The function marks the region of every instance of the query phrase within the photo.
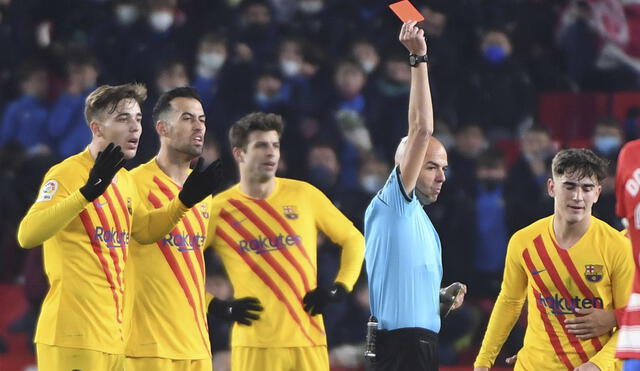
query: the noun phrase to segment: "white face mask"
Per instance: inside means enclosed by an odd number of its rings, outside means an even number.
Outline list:
[[[214,52],[208,53],[203,53],[198,56],[198,61],[200,65],[204,68],[211,70],[216,70],[220,69],[226,60],[226,55],[222,53]]]
[[[302,67],[303,66],[299,63],[295,61],[289,60],[281,60],[280,63],[280,67],[282,71],[282,72],[285,76],[290,77],[298,75]]]
[[[361,181],[361,185],[364,191],[369,194],[373,194],[379,191],[384,185],[386,179],[374,174],[364,175]]]
[[[368,60],[365,60],[361,61],[361,66],[364,71],[368,74],[372,72],[377,66],[377,64],[376,62],[371,60],[367,61]]]
[[[173,23],[174,19],[174,15],[170,12],[166,11],[155,11],[150,14],[149,22],[153,29],[159,32],[163,32],[169,29]]]
[[[115,12],[118,22],[123,25],[127,26],[135,22],[138,17],[139,13],[139,9],[135,6],[131,4],[123,4],[119,5],[115,8]]]
[[[308,1],[310,0],[306,1],[300,1],[299,4],[299,8],[302,13],[311,15],[319,13],[323,8],[323,1],[315,0]]]

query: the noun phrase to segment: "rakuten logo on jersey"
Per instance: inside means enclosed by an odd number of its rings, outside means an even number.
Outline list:
[[[196,234],[192,235],[184,232],[179,234],[174,233],[170,233],[163,238],[161,242],[162,246],[177,247],[178,251],[182,252],[186,251],[190,251],[202,248],[206,238],[204,235]]]
[[[538,298],[538,302],[545,307],[551,309],[551,314],[575,314],[574,309],[587,309],[594,308],[603,309],[603,299],[599,297],[587,298],[583,298],[576,296],[568,299],[560,296],[556,293],[554,297],[543,297],[541,293]]]
[[[260,254],[282,249],[295,245],[301,241],[301,237],[298,235],[286,235],[281,234],[271,237],[259,236],[255,239],[249,240],[242,240],[238,242],[240,252],[253,252]]]
[[[101,225],[95,228],[93,237],[93,241],[105,244],[106,248],[116,248],[127,247],[129,243],[130,237],[129,232],[125,231],[118,231],[113,228],[109,229],[104,229]]]

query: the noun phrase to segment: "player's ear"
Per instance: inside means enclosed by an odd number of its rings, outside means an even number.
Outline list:
[[[598,202],[599,198],[600,195],[602,190],[602,186],[601,185],[597,185],[595,189],[595,197],[593,202],[594,204]]]
[[[245,153],[242,148],[238,147],[233,147],[232,152],[232,154],[234,158],[237,163],[240,163],[244,161],[244,153]]]
[[[548,178],[547,183],[547,190],[548,194],[552,197],[555,197],[554,185],[554,181],[553,178]]]
[[[156,130],[159,136],[167,136],[168,132],[168,124],[166,121],[162,120],[158,120],[155,125]]]
[[[103,129],[101,124],[96,121],[92,121],[89,123],[89,127],[91,131],[93,136],[98,137],[103,137]]]

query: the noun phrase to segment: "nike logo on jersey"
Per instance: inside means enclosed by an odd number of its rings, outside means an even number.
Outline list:
[[[97,202],[95,205],[96,207],[101,208],[106,205],[107,205],[107,202],[101,203]]]
[[[245,217],[244,219],[231,223],[231,226],[235,228],[236,227],[237,227],[243,222],[247,219]]]
[[[531,273],[532,275],[536,275],[546,271],[546,269],[541,269],[543,270],[532,270]]]

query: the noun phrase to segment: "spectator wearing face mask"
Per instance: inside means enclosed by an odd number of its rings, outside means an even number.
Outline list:
[[[193,85],[198,91],[202,99],[203,107],[207,116],[220,129],[215,132],[219,134],[225,133],[233,121],[232,115],[233,111],[231,107],[236,106],[238,102],[246,101],[248,93],[247,89],[238,89],[239,86],[251,86],[252,73],[246,73],[249,69],[247,64],[233,60],[233,56],[230,50],[227,38],[221,34],[211,33],[206,33],[201,38],[198,45],[193,72]],[[218,139],[222,144],[227,142],[221,135]]]
[[[556,152],[547,128],[540,125],[534,125],[525,131],[520,139],[520,148],[521,152],[511,169],[509,170],[505,187],[506,191],[505,195],[509,225],[509,235],[538,219],[551,214],[553,210],[553,203],[547,194],[546,183],[550,175],[550,162]]]
[[[113,83],[122,83],[132,80],[135,73],[134,69],[135,65],[132,52],[134,38],[130,35],[140,34],[144,27],[140,1],[134,0],[115,0],[112,5],[111,12],[106,20],[96,25],[90,37],[90,46],[99,63],[99,69],[104,80]]]
[[[313,58],[316,48],[307,41],[303,39],[295,37],[290,37],[281,41],[279,48],[278,57],[279,69],[286,89],[290,90],[296,101],[290,102],[296,105],[295,110],[301,113],[311,113],[319,110],[318,106],[319,96],[323,90],[324,81],[319,76],[320,60],[318,55],[314,55],[318,58]]]
[[[362,230],[363,224],[363,218],[362,211],[366,206],[371,197],[358,190],[352,190],[345,187],[340,183],[341,175],[341,165],[335,147],[331,142],[325,141],[317,141],[311,145],[308,151],[306,167],[307,170],[305,179],[318,188],[332,201],[334,205],[352,221],[354,225]],[[367,170],[368,174],[373,172]]]
[[[395,146],[406,133],[406,108],[408,103],[410,86],[411,68],[406,62],[406,55],[394,53],[386,56],[381,66],[379,76],[370,83],[371,101],[367,117],[373,140],[377,147],[386,158],[390,158],[394,155]]]
[[[615,118],[603,118],[596,123],[592,140],[593,151],[601,157],[606,159],[612,163],[615,163],[620,149],[624,143],[624,137],[621,125]]]
[[[514,137],[521,127],[527,124],[531,119],[533,99],[531,87],[528,76],[518,61],[512,57],[512,45],[506,32],[496,29],[484,33],[479,46],[480,57],[470,70],[469,74],[462,84],[458,92],[461,96],[459,109],[462,121],[476,121],[482,126],[489,138],[495,139]]]
[[[367,75],[369,79],[375,79],[379,71],[381,59],[380,53],[377,47],[371,40],[363,39],[357,39],[350,45],[350,57],[358,61],[362,69]]]
[[[220,93],[221,81],[224,77],[224,70],[228,60],[228,49],[226,39],[219,35],[209,33],[204,35],[200,40],[197,52],[194,74],[193,86],[197,89],[200,95],[205,112],[207,112]]]
[[[145,12],[141,14],[141,30],[133,36],[133,43],[130,62],[134,64],[134,75],[128,77],[132,80],[141,81],[153,86],[153,73],[158,64],[169,59],[178,57],[183,58],[192,54],[196,48],[197,38],[193,38],[194,31],[187,20],[186,15],[177,5],[177,0],[147,0]]]
[[[607,117],[598,121],[595,127],[592,142],[592,150],[602,158],[608,160],[608,176],[601,182],[602,189],[598,201],[593,207],[593,214],[597,217],[606,222],[615,228],[620,229],[624,228],[615,212],[615,181],[616,167],[618,155],[621,148],[624,143],[624,138],[621,125],[615,118]]]
[[[459,126],[455,131],[453,148],[449,149],[449,163],[448,180],[449,184],[448,189],[443,190],[443,196],[459,192],[470,193],[476,186],[476,180],[475,176],[477,159],[480,154],[488,148],[488,142],[481,127],[474,123],[468,123]]]

